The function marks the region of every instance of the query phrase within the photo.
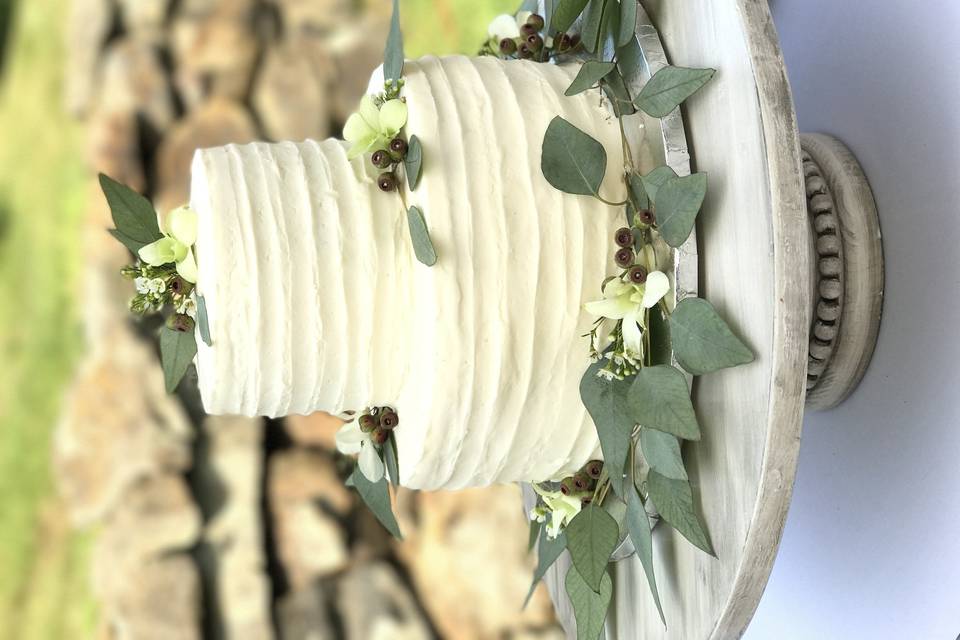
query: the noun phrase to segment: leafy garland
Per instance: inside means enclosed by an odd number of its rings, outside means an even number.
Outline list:
[[[593,640],[601,635],[612,595],[612,581],[607,567],[620,542],[628,536],[642,565],[662,622],[666,624],[655,578],[652,548],[651,512],[705,552],[715,553],[694,505],[693,493],[681,454],[681,440],[699,440],[700,431],[684,372],[671,364],[671,353],[685,372],[696,376],[753,361],[753,356],[706,300],[686,297],[672,311],[665,297],[671,287],[657,260],[657,245],[679,248],[690,236],[707,191],[706,174],[679,176],[667,165],[641,176],[636,170],[622,120],[640,109],[654,118],[666,117],[713,78],[714,70],[666,66],[656,73],[634,99],[625,85],[621,54],[635,44],[636,0],[547,0],[548,17],[519,12],[520,36],[506,35],[495,44],[502,57],[531,59],[526,50],[542,42],[560,46],[537,59],[548,60],[572,41],[574,52],[590,54],[566,92],[569,97],[599,87],[608,97],[621,129],[626,200],[612,203],[599,193],[608,162],[603,145],[559,116],[550,123],[542,144],[541,171],[550,184],[565,193],[593,197],[607,204],[625,207],[627,226],[616,231],[614,260],[621,271],[607,278],[601,286],[603,298],[584,307],[599,318],[589,335],[593,360],[580,382],[581,398],[595,424],[604,457],[602,468],[584,469],[553,487],[550,482],[534,486],[539,498],[531,514],[531,547],[537,540],[538,562],[530,592],[566,548],[573,562],[564,581],[577,621],[578,637]],[[582,38],[574,41],[564,33],[582,16]],[[615,324],[603,339],[600,334],[611,320]]]

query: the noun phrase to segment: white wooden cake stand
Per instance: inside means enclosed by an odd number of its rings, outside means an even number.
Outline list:
[[[680,295],[697,293],[711,301],[757,354],[752,364],[697,378],[692,392],[703,434],[701,441],[686,443],[684,453],[697,502],[718,557],[707,556],[666,525],[654,528],[654,560],[667,626],[662,625],[639,561],[631,555],[614,565],[615,593],[607,623],[607,638],[631,639],[727,640],[741,636],[755,611],[771,571],[791,498],[804,408],[827,408],[841,402],[859,382],[872,354],[880,319],[883,279],[882,253],[877,215],[869,185],[854,157],[833,137],[800,135],[781,51],[766,0],[642,0],[636,31],[648,75],[664,64],[718,69],[715,79],[684,105],[683,113],[670,116],[652,130],[662,134],[663,159],[681,174],[692,169],[710,174],[708,196],[698,220],[698,236],[676,255],[675,274]],[[570,560],[565,553],[545,578],[564,626],[575,638],[575,621],[562,585]]]

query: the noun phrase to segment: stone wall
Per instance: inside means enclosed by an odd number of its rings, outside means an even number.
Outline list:
[[[350,462],[336,458],[331,442],[337,423],[322,415],[279,422],[203,416],[190,377],[177,396],[165,395],[153,333],[157,324],[132,322],[125,306],[133,291],[117,272],[131,257],[105,231],[111,221],[94,176],[100,170],[147,194],[162,211],[187,201],[189,163],[195,148],[255,140],[321,138],[337,132],[356,103],[383,51],[386,1],[378,0],[365,8],[353,0],[74,0],[70,17],[67,108],[87,124],[90,182],[84,256],[84,324],[88,347],[57,433],[54,453],[59,483],[76,524],[98,531],[91,575],[100,604],[100,637],[128,640],[271,639],[560,638],[547,597],[541,591],[524,613],[520,611],[533,563],[526,553],[526,527],[515,486],[448,494],[400,493],[397,508],[407,540],[396,544],[342,484]]]

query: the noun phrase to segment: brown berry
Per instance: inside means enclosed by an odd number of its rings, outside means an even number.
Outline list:
[[[528,59],[532,58],[534,54],[531,50],[526,42],[524,42],[519,45],[518,50],[518,57],[522,59]]]
[[[385,192],[393,191],[397,185],[395,175],[391,172],[384,172],[378,177],[377,184],[380,189]]]
[[[570,44],[571,48],[575,48],[576,47],[580,44],[581,40],[580,35],[575,33],[570,36]]]
[[[534,13],[529,16],[526,22],[527,25],[531,25],[533,27],[538,31],[542,30],[545,25],[545,21],[542,15]]]
[[[407,154],[408,144],[404,139],[399,137],[392,139],[389,146],[390,148],[390,152],[396,157],[402,158]]]
[[[363,414],[358,419],[358,424],[361,430],[362,431],[368,433],[373,431],[377,427],[377,423],[376,419],[372,416],[368,414]]]
[[[378,150],[373,153],[371,160],[373,165],[379,168],[384,169],[390,166],[393,162],[390,154],[383,150]]]
[[[593,496],[591,495],[586,495],[588,496],[584,496],[581,500],[581,504],[584,508],[585,507],[591,504],[593,500]]]
[[[544,43],[542,38],[538,34],[534,34],[527,37],[526,43],[530,50],[534,52],[539,52],[542,48]]]
[[[172,293],[176,295],[187,295],[194,289],[194,285],[188,282],[179,276],[174,276],[168,286]]]
[[[578,492],[584,492],[589,490],[591,485],[591,480],[590,476],[582,472],[578,472],[573,478],[574,486]]]
[[[653,225],[656,221],[655,215],[652,211],[648,209],[644,209],[638,213],[638,217],[641,222],[646,225]]]
[[[617,245],[621,247],[628,248],[632,247],[634,243],[633,233],[629,227],[622,227],[616,231],[614,238]]]
[[[584,471],[591,478],[595,480],[599,478],[602,472],[604,464],[603,461],[597,460],[593,460],[584,465]]]
[[[185,333],[194,331],[195,321],[189,316],[185,314],[176,314],[169,317],[167,321],[167,327],[175,331]]]
[[[539,33],[537,32],[540,30],[528,22],[520,27],[520,31],[523,37],[525,37]]]
[[[633,266],[628,272],[628,277],[631,283],[638,285],[644,284],[647,278],[647,272],[645,268],[641,266]]]
[[[558,50],[562,52],[567,50],[571,48],[571,44],[572,40],[569,34],[563,33],[558,36]]]
[[[634,252],[632,248],[626,247],[620,249],[615,253],[614,258],[617,265],[622,268],[628,268],[633,264],[634,258]]]
[[[389,409],[388,409],[380,413],[380,427],[384,429],[390,430],[398,426],[399,420],[397,413]]]
[[[560,491],[563,495],[570,495],[576,492],[576,488],[573,477],[568,477],[561,480]]]
[[[516,41],[512,38],[505,38],[499,42],[499,49],[501,54],[509,56],[514,54],[517,50],[517,45]]]
[[[388,440],[389,436],[389,430],[384,429],[381,427],[376,427],[371,434],[372,441],[378,445],[382,445]]]

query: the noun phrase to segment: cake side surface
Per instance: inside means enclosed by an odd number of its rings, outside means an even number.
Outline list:
[[[402,420],[396,432],[402,485],[420,489],[457,488],[502,482],[555,480],[600,454],[594,427],[579,398],[579,381],[589,362],[584,338],[594,319],[582,310],[583,302],[599,297],[599,283],[615,270],[610,249],[613,232],[624,222],[622,210],[587,197],[562,194],[546,182],[540,170],[540,143],[552,118],[560,115],[605,145],[609,169],[600,193],[611,202],[625,199],[619,126],[596,90],[570,98],[562,95],[580,67],[455,56],[407,61],[404,74],[409,116],[406,131],[423,141],[424,163],[420,186],[403,197],[423,210],[440,260],[431,269],[418,263],[413,255],[400,197],[376,188],[377,170],[364,158],[348,161],[343,143],[332,141],[234,146],[198,152],[194,165],[192,204],[201,217],[198,241],[199,291],[206,298],[213,346],[199,345],[198,366],[202,398],[208,412],[272,415],[360,409],[369,404],[395,405]]]

